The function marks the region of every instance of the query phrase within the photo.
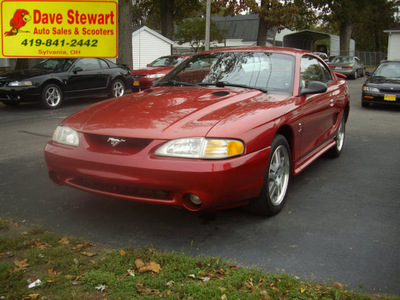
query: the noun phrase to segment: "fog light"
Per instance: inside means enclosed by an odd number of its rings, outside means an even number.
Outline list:
[[[201,199],[198,196],[194,194],[190,194],[189,197],[190,200],[194,205],[199,206],[200,206],[202,202],[201,203]]]

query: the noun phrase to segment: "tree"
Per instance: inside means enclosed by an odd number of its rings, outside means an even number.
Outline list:
[[[160,29],[162,34],[167,37],[172,38],[174,31],[174,25],[186,18],[199,16],[199,14],[202,8],[202,4],[201,0],[143,0],[134,5],[135,18],[134,22],[135,24],[146,25],[154,29]]]
[[[131,69],[133,67],[132,48],[132,4],[131,0],[119,0],[118,3],[118,54],[117,63],[124,64],[128,65]]]
[[[360,50],[377,52],[386,51],[388,42],[388,35],[383,30],[394,27],[396,23],[395,16],[396,6],[399,1],[375,0],[370,5],[365,8],[361,22],[355,24],[353,32],[353,37],[356,41],[357,47]]]
[[[340,50],[342,55],[347,55],[350,48],[350,42],[353,29],[354,25],[358,23],[365,17],[363,12],[368,5],[376,0],[308,0],[309,3],[312,3],[315,8],[321,10],[324,21],[335,25],[338,29],[340,37]]]
[[[181,45],[184,43],[190,43],[191,47],[193,48],[196,53],[199,49],[203,49],[205,44],[205,19],[184,19],[178,26],[178,30],[175,36],[176,38],[180,39],[179,44]],[[210,41],[216,41],[221,42],[224,40],[225,34],[224,30],[219,30],[214,22],[211,22],[210,27]]]
[[[289,0],[263,0],[259,1],[255,0],[241,0],[237,1],[233,0],[216,0],[213,5],[214,11],[226,6],[225,15],[234,15],[240,12],[250,12],[256,14],[258,14],[260,19],[259,24],[257,40],[257,46],[266,46],[266,39],[268,30],[274,28],[279,32],[285,28],[291,29],[295,29],[308,23],[304,17],[307,16],[311,22],[314,18],[312,12],[309,8],[309,6],[307,2],[296,0],[291,1]]]

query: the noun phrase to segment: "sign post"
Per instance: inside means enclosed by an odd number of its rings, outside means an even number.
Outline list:
[[[50,1],[44,0],[16,1],[0,0],[1,24],[0,57],[7,58],[73,57],[101,57],[116,58],[118,54],[118,0],[85,0],[81,1],[73,0]]]

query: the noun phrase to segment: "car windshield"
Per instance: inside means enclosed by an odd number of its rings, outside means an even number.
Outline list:
[[[173,67],[177,65],[178,63],[182,61],[183,57],[177,56],[172,56],[174,57],[169,56],[167,57],[161,57],[157,59],[148,65],[148,66],[155,67]]]
[[[331,62],[332,63],[349,64],[353,63],[353,57],[338,56],[334,58]]]
[[[73,61],[73,59],[66,59],[48,58],[50,59],[45,59],[39,62],[37,65],[33,66],[33,69],[41,69],[57,71],[67,71],[70,66],[72,65]]]
[[[294,56],[285,54],[276,53],[254,52],[216,52],[196,55],[186,61],[171,72],[160,81],[157,85],[190,85],[194,86],[213,85],[220,87],[231,86],[258,89],[267,92],[280,94],[291,95],[293,91],[294,63]]]
[[[400,78],[400,63],[382,63],[375,71],[373,74],[373,76],[379,76],[393,78]]]

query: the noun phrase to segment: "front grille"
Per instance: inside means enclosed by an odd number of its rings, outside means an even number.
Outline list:
[[[153,141],[150,139],[143,139],[131,138],[115,137],[92,134],[84,134],[86,140],[89,146],[88,151],[104,153],[108,153],[126,155],[131,155],[135,154],[139,152],[149,145]],[[117,138],[122,141],[118,144],[113,146],[111,142],[113,138]]]
[[[137,79],[139,79],[144,77],[147,75],[143,75],[136,74],[132,75],[132,78]]]
[[[172,192],[168,191],[139,188],[123,185],[116,184],[112,184],[101,182],[85,179],[71,179],[68,183],[73,186],[78,188],[87,189],[94,191],[102,192],[114,195],[115,196],[125,196],[135,198],[155,199],[160,200],[172,200]]]

